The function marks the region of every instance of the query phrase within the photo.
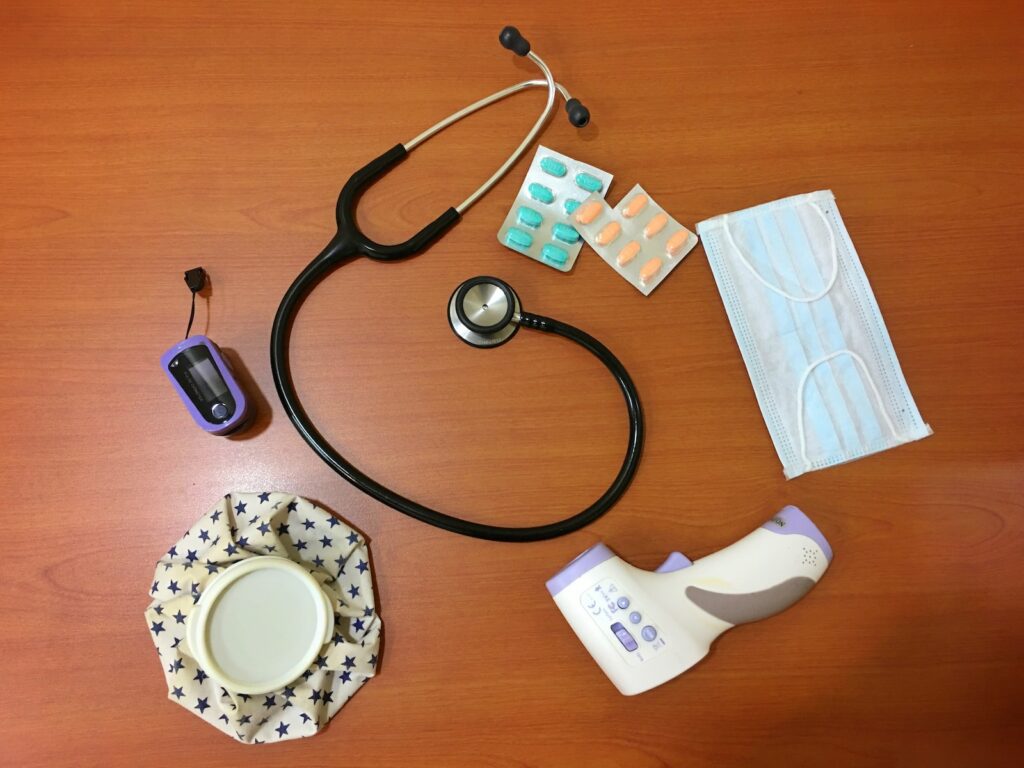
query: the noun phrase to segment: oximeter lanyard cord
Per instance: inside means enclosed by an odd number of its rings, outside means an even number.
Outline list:
[[[195,314],[195,309],[196,293],[192,291],[191,302],[191,306],[189,318],[186,332],[185,337],[186,341],[189,337],[194,320]]]
[[[622,465],[610,486],[597,500],[577,514],[556,522],[530,527],[505,527],[480,523],[448,515],[413,501],[384,486],[358,469],[335,450],[311,422],[301,405],[295,391],[289,367],[288,348],[293,317],[304,297],[335,267],[360,254],[353,251],[346,235],[340,233],[298,276],[283,297],[274,320],[271,341],[271,367],[277,391],[285,411],[305,441],[331,468],[366,494],[391,507],[422,522],[462,535],[495,541],[526,542],[555,538],[580,529],[603,515],[624,493],[637,469],[643,442],[643,418],[638,393],[626,369],[603,344],[577,328],[550,318],[523,313],[519,325],[560,335],[575,342],[596,356],[614,376],[626,402],[629,424],[627,449]]]
[[[197,267],[184,272],[184,280],[191,293],[191,306],[189,318],[185,336],[185,340],[189,338],[195,315],[195,310],[196,294],[205,287],[207,278],[205,270],[201,267]]]

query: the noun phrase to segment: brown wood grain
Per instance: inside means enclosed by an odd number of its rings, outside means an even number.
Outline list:
[[[4,504],[0,542],[0,764],[15,766],[92,765],[417,766],[1019,765],[1024,757],[1024,362],[1023,6],[1014,2],[719,2],[630,4],[598,0],[559,10],[540,1],[508,4],[24,2],[0,4],[0,407]],[[595,116],[578,136],[559,113],[541,141],[615,173],[613,200],[638,181],[683,223],[825,186],[833,189],[875,291],[912,390],[933,438],[785,482],[701,248],[645,300],[586,249],[568,277],[498,247],[494,235],[528,164],[524,161],[429,253],[399,266],[358,261],[329,278],[304,305],[294,332],[293,361],[303,400],[325,433],[363,469],[417,499],[479,520],[522,525],[562,517],[594,499],[614,472],[625,442],[625,416],[615,385],[594,360],[556,339],[525,335],[497,351],[477,352],[455,341],[444,318],[447,296],[464,277],[494,273],[514,283],[527,307],[577,324],[603,340],[627,364],[641,393],[650,431],[636,482],[613,512],[580,534],[520,547],[463,539],[412,521],[356,492],[313,456],[281,412],[268,367],[269,326],[282,291],[331,234],[334,196],[352,170],[458,107],[534,72],[496,45],[497,30],[513,21]],[[370,536],[386,636],[381,672],[317,738],[250,750],[234,743],[170,702],[142,615],[155,559],[223,492],[286,489],[319,500]],[[728,632],[705,661],[681,678],[637,698],[619,697],[574,637],[543,590],[545,578],[598,539],[641,567],[653,567],[673,548],[699,557],[741,537],[786,502],[803,506],[833,542],[837,558],[818,588],[782,616]],[[544,97],[531,92],[485,111],[424,147],[365,196],[358,217],[370,234],[394,241],[469,193],[518,142]],[[257,423],[242,440],[210,438],[192,425],[157,365],[161,351],[182,337],[189,303],[180,273],[200,263],[210,271],[213,289],[196,322],[236,358],[261,396]]]

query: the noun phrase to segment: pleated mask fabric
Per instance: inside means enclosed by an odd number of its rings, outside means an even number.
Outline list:
[[[930,435],[933,430],[924,422],[909,389],[872,290],[830,189],[791,197],[703,221],[697,226],[764,418],[787,478],[849,461]]]

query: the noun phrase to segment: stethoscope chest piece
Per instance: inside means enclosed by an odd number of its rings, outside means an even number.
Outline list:
[[[519,299],[509,285],[500,279],[488,276],[479,276],[465,281],[455,291],[449,300],[448,318],[451,328],[460,339],[471,346],[483,348],[501,345],[513,337],[519,328],[518,322],[521,310]]]

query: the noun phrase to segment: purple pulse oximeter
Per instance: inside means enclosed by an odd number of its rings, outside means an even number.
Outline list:
[[[244,425],[248,412],[248,402],[219,349],[208,337],[196,335],[178,343],[165,352],[161,358],[161,364],[179,395],[198,425],[207,432],[217,435],[225,435],[235,431]]]

